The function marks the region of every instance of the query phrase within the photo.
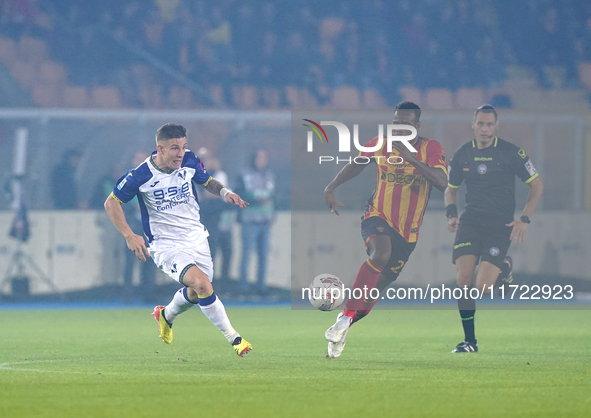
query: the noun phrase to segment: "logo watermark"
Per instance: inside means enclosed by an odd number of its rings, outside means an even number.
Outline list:
[[[353,124],[353,143],[356,149],[361,152],[373,153],[383,148],[385,140],[386,142],[386,152],[392,153],[394,141],[400,142],[411,152],[416,153],[417,151],[410,142],[417,137],[417,132],[416,128],[410,125],[402,124],[386,124],[386,135],[384,135],[384,124],[378,124],[378,134],[376,143],[371,146],[364,146],[359,141],[359,124]],[[307,152],[313,152],[314,132],[320,139],[320,143],[324,142],[328,143],[328,136],[322,126],[332,126],[336,128],[338,133],[338,151],[347,153],[351,152],[351,134],[349,129],[344,123],[336,121],[321,121],[319,124],[309,119],[302,119],[310,124],[302,124],[312,130],[307,132]],[[376,159],[378,164],[385,162],[389,164],[400,164],[404,163],[404,159],[400,155],[384,156],[360,156],[344,158],[338,156],[329,156],[323,155],[319,157],[319,163],[335,161],[337,165],[341,162],[360,164],[366,164],[370,163],[372,158]],[[410,131],[410,134],[402,134],[401,131]]]

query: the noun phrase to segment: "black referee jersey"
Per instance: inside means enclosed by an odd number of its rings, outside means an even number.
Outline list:
[[[476,140],[466,143],[457,150],[448,166],[448,187],[456,189],[465,181],[467,187],[466,198],[466,210],[462,216],[462,220],[487,221],[499,221],[508,223],[513,221],[515,209],[515,176],[519,177],[523,182],[528,183],[537,177],[538,173],[524,150],[496,136],[493,142],[489,147],[482,149],[477,148]]]

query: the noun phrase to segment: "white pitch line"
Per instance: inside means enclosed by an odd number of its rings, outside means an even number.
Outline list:
[[[63,359],[58,359],[54,360],[34,360],[18,362],[10,362],[0,363],[0,371],[12,371],[25,372],[48,373],[79,374],[91,374],[112,375],[119,375],[123,373],[88,371],[76,371],[50,370],[25,368],[13,367],[15,366],[39,363],[71,362],[75,360]],[[361,376],[357,377],[347,377],[351,380],[366,381],[411,381],[411,378],[394,378],[382,377],[378,378],[369,376]],[[326,376],[267,376],[267,378],[273,380],[294,379],[309,380],[326,379]],[[234,374],[212,373],[201,373],[197,370],[194,372],[201,377],[222,378],[231,378],[236,376]],[[163,373],[141,373],[144,375],[163,376]]]
[[[70,362],[74,360],[64,359],[57,359],[55,360],[34,360],[19,362],[12,362],[0,363],[0,370],[12,371],[31,372],[35,372],[40,373],[44,372],[53,373],[60,373],[83,374],[95,374],[116,375],[120,373],[107,372],[87,371],[75,371],[53,370],[38,369],[24,368],[14,367],[14,366],[31,364],[38,363]]]

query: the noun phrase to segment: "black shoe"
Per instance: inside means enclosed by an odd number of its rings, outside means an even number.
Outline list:
[[[506,284],[508,285],[513,283],[512,259],[510,256],[506,256],[503,261],[503,265],[500,273],[497,280],[497,284],[500,286]]]
[[[460,343],[456,346],[456,348],[450,353],[463,353],[478,352],[478,348],[477,341],[464,341]]]

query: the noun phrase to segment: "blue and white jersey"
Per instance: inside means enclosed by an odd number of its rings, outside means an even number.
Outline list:
[[[165,247],[173,246],[180,241],[194,243],[198,243],[204,240],[209,234],[200,221],[199,205],[194,183],[206,186],[212,178],[208,173],[200,160],[192,151],[187,150],[180,168],[171,172],[165,172],[156,166],[153,159],[155,152],[136,168],[130,171],[120,178],[113,190],[112,196],[121,203],[126,203],[137,196],[141,211],[143,230],[150,243]]]

